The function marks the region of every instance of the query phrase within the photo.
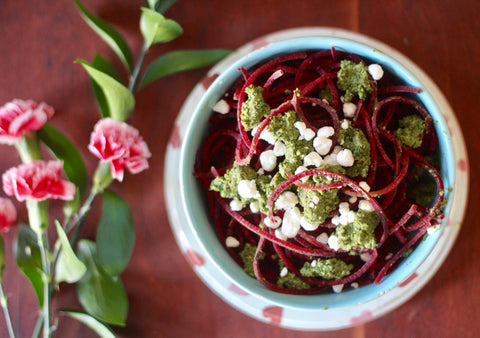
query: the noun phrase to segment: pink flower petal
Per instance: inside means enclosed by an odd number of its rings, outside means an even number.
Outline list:
[[[95,126],[91,136],[88,148],[92,154],[104,162],[110,162],[111,173],[113,178],[122,181],[124,174],[125,167],[133,174],[138,173],[148,168],[148,163],[147,158],[152,156],[146,144],[139,135],[138,130],[125,123],[114,120],[110,118],[106,118],[99,121]]]
[[[17,212],[13,204],[10,199],[4,198],[0,198],[0,230],[4,232],[8,231],[9,228],[16,222],[17,216]]]
[[[34,161],[32,162],[11,168],[4,173],[2,177],[3,184],[3,188],[6,194],[10,196],[15,196],[19,201],[32,200],[59,199],[66,200],[72,200],[75,193],[75,187],[73,183],[59,179],[62,172],[63,165],[61,161]]]
[[[13,144],[17,141],[24,135],[37,130],[41,129],[46,122],[54,113],[53,108],[44,103],[38,104],[30,100],[26,101],[16,99],[0,107],[0,143]]]

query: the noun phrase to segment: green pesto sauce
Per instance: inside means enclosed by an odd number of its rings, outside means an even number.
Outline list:
[[[353,167],[346,168],[346,175],[353,178],[358,176],[367,177],[371,161],[370,152],[370,146],[369,142],[367,138],[361,129],[351,127],[349,122],[349,127],[346,129],[340,129],[339,138],[340,144],[343,140],[343,147],[351,150],[353,154],[355,161]]]
[[[246,88],[245,93],[247,94],[247,98],[242,105],[241,114],[241,121],[246,131],[250,130],[257,126],[263,117],[270,115],[270,108],[268,104],[264,101],[263,94],[263,88],[251,85]]]
[[[300,205],[303,207],[305,220],[311,224],[316,224],[325,222],[326,219],[331,211],[335,210],[340,202],[338,196],[338,189],[334,189],[322,190],[321,191],[298,188],[298,196]],[[315,200],[317,203],[312,202]]]
[[[289,271],[286,275],[282,277],[280,276],[277,280],[277,286],[290,289],[302,290],[311,288],[310,287],[310,285],[297,276],[292,272]],[[280,271],[282,271],[284,265],[280,263]]]
[[[268,198],[276,187],[282,183],[285,179],[277,172],[273,177],[269,175],[259,175],[256,181],[257,189],[259,192],[260,196],[257,200],[259,204],[260,211],[265,214],[268,214],[268,208],[267,204]]]
[[[245,180],[251,180],[257,178],[257,174],[255,170],[247,166],[242,166],[235,162],[234,161],[233,167],[227,170],[223,176],[216,177],[210,184],[210,189],[219,192],[222,198],[234,198],[240,200],[242,200],[238,192],[238,185],[240,181]]]
[[[295,111],[290,110],[284,113],[273,117],[267,126],[267,130],[274,135],[276,139],[283,141],[284,143],[293,142],[299,139],[300,134],[298,130],[293,124],[298,121],[297,115]]]
[[[287,173],[295,174],[296,169],[304,163],[304,157],[314,150],[313,145],[311,141],[301,140],[296,140],[292,141],[285,142],[286,149],[285,158],[278,166],[280,175],[281,174],[286,180],[288,177]]]
[[[303,267],[299,270],[302,276],[309,277],[319,277],[330,280],[337,280],[349,275],[353,267],[353,264],[347,264],[343,261],[339,259],[335,258],[329,259],[316,259],[316,264],[313,268],[310,262],[305,262]]]
[[[394,135],[400,143],[413,148],[417,148],[421,146],[422,141],[422,137],[425,130],[425,120],[417,115],[408,115],[399,120],[399,128],[394,131]]]
[[[361,209],[356,214],[355,218],[353,223],[349,223],[345,225],[338,225],[335,229],[334,234],[338,239],[339,248],[348,251],[359,248],[365,249],[369,248],[371,249],[376,246],[375,229],[380,221],[376,212],[367,212]]]
[[[325,100],[330,104],[332,104],[333,100],[332,92],[331,91],[329,86],[325,86],[324,88],[320,90],[319,97],[320,99]]]
[[[240,256],[243,262],[244,267],[244,271],[249,275],[255,278],[255,276],[253,264],[256,250],[257,250],[257,246],[255,246],[249,243],[246,243],[243,249],[240,253]],[[261,260],[265,258],[265,254],[262,250],[259,255],[259,260]]]
[[[350,102],[357,95],[360,99],[365,100],[370,93],[372,92],[372,88],[369,80],[367,67],[362,63],[357,64],[352,61],[348,60],[341,60],[341,68],[338,73],[338,77],[337,84],[340,89],[345,91],[344,97],[346,102]]]

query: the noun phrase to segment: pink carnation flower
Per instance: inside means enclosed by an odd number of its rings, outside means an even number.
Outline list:
[[[139,135],[138,130],[128,124],[114,120],[110,118],[101,119],[95,126],[91,136],[90,143],[88,147],[93,154],[104,162],[110,162],[111,173],[113,178],[122,181],[124,174],[124,168],[127,168],[132,174],[136,174],[148,168],[148,163],[147,159],[151,154],[146,144]]]
[[[13,145],[17,141],[25,134],[41,129],[48,119],[53,116],[54,112],[53,108],[44,103],[37,104],[36,102],[30,100],[24,101],[25,100],[14,99],[13,101],[5,104],[4,106],[0,107],[0,143]]]
[[[11,200],[10,200],[6,198],[0,198],[0,231],[6,232],[16,221],[17,217],[17,212]]]
[[[68,200],[72,200],[75,193],[75,185],[71,182],[59,179],[63,168],[63,163],[60,161],[35,161],[9,169],[3,175],[3,188],[6,194],[10,196],[15,196],[19,201],[23,201],[27,199],[32,200],[57,199]]]

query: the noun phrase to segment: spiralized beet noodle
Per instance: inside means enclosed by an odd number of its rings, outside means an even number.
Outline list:
[[[369,75],[372,91],[364,101],[356,95],[352,100],[356,107],[354,115],[346,118],[343,113],[344,93],[336,85],[341,60],[369,63],[358,56],[333,49],[322,51],[307,51],[280,56],[250,70],[240,69],[239,78],[222,98],[228,105],[228,114],[212,113],[210,132],[198,152],[195,170],[195,175],[204,188],[211,221],[221,241],[234,260],[241,266],[245,264],[240,254],[248,243],[256,248],[252,268],[257,279],[268,288],[282,293],[305,294],[318,293],[334,285],[358,286],[380,282],[424,237],[428,228],[439,225],[443,216],[444,188],[438,165],[433,160],[438,153],[437,140],[432,118],[415,97],[422,90],[405,85],[387,71],[377,82]],[[308,169],[296,174],[292,171],[273,191],[268,198],[268,213],[252,212],[248,205],[238,212],[231,209],[229,199],[221,198],[218,192],[209,189],[212,180],[232,167],[234,162],[257,170],[261,168],[259,156],[265,150],[272,149],[272,145],[259,138],[274,116],[278,116],[293,109],[301,121],[316,133],[320,127],[333,126],[331,153],[338,140],[342,121],[347,118],[353,128],[361,128],[370,145],[370,164],[367,176],[349,177],[321,167]],[[367,249],[358,248],[347,251],[332,248],[318,235],[330,236],[337,226],[331,220],[339,212],[335,209],[316,230],[308,231],[301,228],[293,239],[277,236],[274,229],[260,224],[268,217],[272,220],[284,211],[275,210],[274,204],[279,195],[293,186],[315,190],[337,189],[340,202],[350,201],[350,208],[354,211],[361,199],[367,200],[381,221],[375,229],[376,247]],[[263,117],[254,135],[246,131],[241,120],[241,108],[248,97],[244,90],[252,84],[263,88],[263,98],[271,109],[270,116]],[[336,258],[354,266],[349,275],[336,279],[302,276],[300,270],[305,263],[320,259]],[[421,146],[414,149],[400,143],[394,135],[399,119],[412,113],[426,121]],[[430,205],[421,205],[410,193],[411,185],[421,185],[423,181],[417,178],[426,176],[435,189]],[[298,289],[278,285],[277,281],[284,268],[309,286]],[[318,176],[328,179],[331,183],[320,185],[306,184],[305,178]],[[329,101],[320,98],[320,91],[329,89],[331,96]],[[228,236],[236,240],[234,245],[225,245]],[[366,182],[371,189],[365,189],[361,181]],[[279,169],[275,168],[269,175],[274,175]]]

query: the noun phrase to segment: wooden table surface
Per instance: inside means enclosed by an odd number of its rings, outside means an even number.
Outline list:
[[[414,297],[396,310],[374,321],[349,329],[326,333],[299,332],[283,329],[252,319],[230,307],[208,289],[195,274],[178,248],[169,225],[163,192],[163,171],[165,150],[175,118],[184,100],[193,87],[207,73],[205,69],[167,77],[147,87],[136,95],[136,109],[130,123],[139,129],[153,153],[149,170],[136,176],[127,174],[123,184],[116,183],[114,187],[130,204],[133,210],[137,236],[132,260],[122,276],[128,292],[130,310],[126,328],[115,329],[120,337],[257,337],[266,335],[280,337],[365,337],[420,337],[433,336],[446,337],[477,336],[480,328],[480,219],[477,215],[480,197],[480,183],[474,175],[471,179],[469,204],[460,234],[450,254],[434,278]],[[438,85],[452,106],[462,127],[470,158],[470,168],[472,175],[480,171],[479,112],[480,82],[480,44],[478,38],[480,31],[480,2],[476,0],[398,0],[384,1],[370,0],[304,1],[280,0],[245,1],[205,0],[180,0],[165,14],[183,25],[184,35],[166,45],[153,47],[147,56],[147,62],[169,50],[220,47],[234,49],[253,39],[276,30],[304,26],[326,26],[344,28],[371,36],[399,50],[423,68]],[[91,61],[97,52],[115,61],[113,53],[81,19],[72,1],[58,0],[32,1],[0,0],[0,105],[14,98],[32,99],[46,102],[55,108],[56,114],[50,122],[69,135],[81,151],[91,174],[97,161],[86,149],[90,132],[99,115],[86,73],[74,60],[80,58]],[[15,228],[5,235],[8,262],[4,285],[10,297],[10,306],[13,323],[19,337],[30,336],[35,322],[37,307],[35,297],[26,279],[16,267],[12,257],[12,241],[16,232]],[[138,29],[141,0],[83,0],[84,4],[95,14],[110,22],[122,32],[137,56],[142,42]],[[55,337],[85,337],[94,335],[89,329],[62,316]],[[78,307],[73,288],[62,284],[55,307]],[[1,145],[0,172],[18,164],[19,159],[12,148]],[[95,206],[81,235],[87,237],[94,233],[93,224],[100,211]],[[16,202],[21,218],[26,219],[25,207]],[[0,322],[0,336],[7,337],[3,318]]]

